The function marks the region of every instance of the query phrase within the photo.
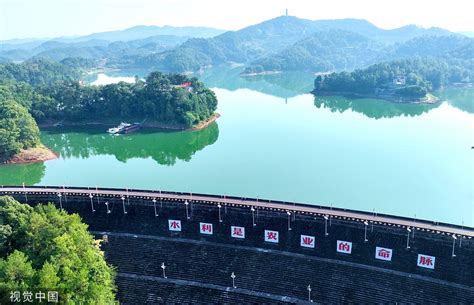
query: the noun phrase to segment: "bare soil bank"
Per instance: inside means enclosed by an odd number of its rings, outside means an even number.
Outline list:
[[[14,156],[10,159],[1,164],[22,164],[29,163],[42,162],[58,158],[58,154],[57,154],[45,146],[40,144],[38,147],[30,148],[22,151]]]

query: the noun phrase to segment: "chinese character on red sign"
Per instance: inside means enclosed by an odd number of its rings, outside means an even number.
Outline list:
[[[231,227],[231,236],[235,238],[245,239],[245,229],[244,227],[232,226]]]
[[[312,248],[316,247],[315,246],[315,237],[313,236],[301,235],[300,245],[303,247]]]
[[[279,239],[279,236],[278,231],[265,230],[265,241],[274,243],[278,243]]]
[[[169,230],[172,231],[179,231],[177,232],[181,231],[181,221],[179,220],[168,220],[169,226]]]
[[[392,249],[380,247],[376,247],[375,256],[376,260],[377,259],[388,261],[391,261],[392,257]]]
[[[200,233],[203,234],[212,235],[213,233],[213,229],[212,224],[208,223],[200,223]]]
[[[338,240],[337,243],[337,252],[349,254],[351,254],[352,250],[352,244],[351,242],[343,241]]]
[[[435,267],[435,257],[421,254],[418,254],[418,260],[417,265],[420,267],[431,269],[434,269]]]

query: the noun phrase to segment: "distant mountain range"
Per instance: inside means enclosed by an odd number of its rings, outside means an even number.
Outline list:
[[[435,36],[454,34],[447,30],[435,27],[426,29],[415,25],[407,25],[399,28],[387,30],[382,29],[365,20],[357,19],[336,19],[334,20],[317,20],[311,22],[316,26],[318,30],[336,29],[354,32],[380,42],[387,43],[392,43],[408,41],[413,38],[425,35],[437,35]]]
[[[0,61],[22,61],[32,57],[39,57],[56,60],[61,60],[67,57],[77,57],[94,58],[107,56],[107,51],[106,47],[113,42],[134,42],[129,44],[129,47],[139,48],[148,44],[145,48],[152,48],[150,52],[162,51],[168,48],[176,46],[190,38],[209,38],[220,34],[226,31],[218,29],[203,27],[140,26],[136,26],[125,30],[111,31],[98,33],[77,37],[63,37],[48,39],[16,39],[0,41]]]
[[[53,41],[67,43],[73,43],[90,41],[96,40],[112,42],[115,41],[126,41],[142,39],[154,36],[174,36],[187,37],[208,38],[216,36],[225,32],[224,30],[206,27],[193,27],[189,26],[185,27],[161,26],[135,26],[124,30],[120,30],[94,33],[88,35],[75,37],[65,37],[38,39],[29,38],[25,39],[13,39],[0,41],[1,45],[1,50],[19,49],[29,49],[37,47],[46,42]]]
[[[225,32],[224,30],[205,27],[196,27],[188,26],[184,27],[162,26],[136,26],[124,30],[96,33],[72,39],[73,42],[81,42],[95,39],[111,41],[127,41],[147,38],[153,36],[159,36],[167,35],[185,37],[189,37],[208,38],[216,36]],[[71,39],[67,40],[71,42]]]
[[[212,28],[139,26],[120,31],[103,32],[75,38],[59,38],[46,41],[23,41],[3,42],[0,52],[0,61],[20,61],[32,58],[45,58],[57,61],[70,57],[79,57],[97,61],[116,68],[143,67],[175,72],[196,71],[208,66],[232,62],[245,64],[249,73],[272,70],[285,71],[308,71],[315,72],[340,70],[364,67],[379,61],[418,56],[456,56],[464,59],[469,57],[474,39],[439,28],[426,29],[412,25],[390,30],[381,29],[365,20],[353,19],[319,20],[313,21],[290,16],[282,16],[235,31],[224,31]]]
[[[472,32],[466,31],[468,32],[460,32],[458,33],[468,37],[474,37],[474,32],[470,31]]]
[[[423,35],[401,43],[386,44],[370,39],[365,36],[352,32],[340,30],[328,30],[316,33],[279,52],[256,59],[246,69],[247,73],[257,73],[261,71],[303,71],[322,72],[348,70],[365,67],[378,62],[419,57],[424,57],[465,60],[473,59],[474,39],[456,35],[433,36]]]
[[[195,71],[207,66],[231,62],[243,63],[249,66],[249,73],[268,71],[304,70],[313,72],[346,69],[352,69],[369,65],[381,60],[407,57],[411,54],[399,54],[393,49],[412,50],[414,55],[418,55],[416,48],[403,48],[404,43],[413,46],[417,43],[415,40],[422,37],[435,37],[430,46],[438,50],[437,43],[446,43],[441,37],[456,37],[456,44],[449,46],[454,49],[470,42],[464,36],[438,28],[426,29],[411,25],[391,30],[383,30],[364,20],[353,19],[325,20],[312,21],[289,16],[281,16],[237,31],[227,32],[212,38],[204,39],[191,39],[173,49],[164,52],[148,55],[141,58],[135,58],[135,65],[146,67],[152,66],[162,70],[177,71]],[[447,49],[444,45],[438,49]]]

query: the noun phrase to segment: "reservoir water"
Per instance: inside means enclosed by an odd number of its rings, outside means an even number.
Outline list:
[[[337,97],[315,97],[307,92],[311,91],[313,76],[295,73],[247,78],[239,77],[237,68],[218,68],[198,76],[216,92],[219,102],[218,111],[222,117],[206,129],[198,131],[168,132],[149,130],[125,136],[109,136],[103,128],[47,129],[42,131],[42,142],[61,155],[59,159],[35,164],[0,166],[0,185],[60,185],[116,187],[186,191],[294,201],[399,215],[444,222],[474,226],[474,149],[473,123],[474,119],[473,88],[449,89],[440,93],[442,101],[434,105],[396,104],[380,100]],[[132,77],[136,75],[122,71],[106,76],[107,81],[112,77]]]

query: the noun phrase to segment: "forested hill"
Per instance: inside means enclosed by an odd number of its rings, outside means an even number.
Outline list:
[[[75,123],[102,122],[108,124],[116,124],[124,120],[147,120],[164,127],[168,126],[185,129],[209,119],[217,108],[217,100],[215,94],[196,79],[177,74],[165,74],[158,72],[152,72],[143,80],[137,79],[133,84],[121,83],[102,86],[87,86],[78,81],[79,69],[62,64],[42,61],[35,61],[19,64],[0,65],[0,144],[0,161],[7,159],[21,150],[39,145],[39,133],[35,122],[56,122]]]
[[[450,60],[455,59],[472,60],[474,55],[471,51],[474,45],[474,39],[456,35],[442,36],[421,36],[402,43],[386,45],[362,35],[347,31],[335,30],[318,32],[284,50],[272,55],[255,60],[247,68],[247,73],[263,71],[304,71],[319,72],[349,70],[360,68],[383,61],[387,61],[421,57],[441,58]]]
[[[247,27],[238,31],[230,31],[209,39],[190,39],[183,44],[172,50],[142,58],[137,58],[136,64],[145,66],[149,65],[161,67],[163,69],[177,71],[193,71],[198,70],[202,67],[230,62],[245,63],[269,53],[280,50],[289,45],[298,41],[316,30],[316,25],[309,20],[299,19],[295,17],[279,17],[253,26]]]
[[[32,86],[46,86],[61,82],[68,82],[78,80],[81,74],[80,70],[75,67],[71,67],[70,65],[49,61],[41,60],[34,60],[21,64],[16,64],[12,63],[0,65],[0,82],[4,83],[7,81],[13,81],[26,83]],[[68,62],[72,62],[70,59]]]
[[[341,30],[324,30],[319,31],[283,50],[277,53],[255,60],[246,70],[247,73],[258,73],[264,71],[326,71],[350,69],[368,65],[378,61],[383,57],[385,45],[359,34],[353,32]]]
[[[122,31],[95,34],[75,39],[56,39],[45,42],[5,43],[0,52],[0,62],[27,60],[33,58],[60,61],[69,57],[89,59],[97,65],[119,68],[139,68],[143,67],[172,72],[195,71],[210,65],[219,65],[223,63],[235,62],[270,70],[277,68],[284,70],[310,70],[316,72],[323,68],[342,68],[363,67],[369,64],[375,52],[385,53],[397,44],[403,44],[415,38],[426,36],[461,35],[437,28],[425,29],[411,25],[391,30],[381,29],[364,20],[353,19],[323,20],[312,21],[291,16],[282,16],[238,30],[226,32],[219,35],[199,35],[194,28],[173,28],[137,27]],[[357,54],[368,53],[369,59]],[[347,63],[343,61],[342,57],[348,57]],[[331,57],[326,53],[336,53]],[[381,50],[382,46],[389,49]],[[215,34],[220,31],[210,31]],[[309,57],[319,57],[314,60]],[[349,51],[351,47],[354,54]],[[390,60],[396,58],[384,58]]]
[[[209,39],[191,39],[174,49],[140,58],[135,58],[135,64],[139,66],[155,66],[161,69],[175,71],[195,71],[210,65],[217,65],[228,62],[251,64],[251,68],[259,66],[266,71],[280,68],[280,70],[317,71],[322,68],[335,67],[347,68],[360,67],[372,63],[396,43],[402,44],[411,39],[425,35],[436,36],[453,34],[448,31],[436,28],[426,29],[410,26],[392,30],[383,30],[364,20],[351,19],[311,21],[290,16],[282,16],[233,32],[228,32]],[[341,57],[349,57],[348,62],[341,61]],[[320,56],[319,51],[323,51],[323,58],[310,58]],[[363,53],[368,53],[369,59],[364,58]],[[336,53],[332,57],[327,53]]]
[[[49,39],[0,41],[1,46],[0,53],[0,62],[14,61],[14,62],[26,60],[33,58],[49,59],[59,61],[68,57],[81,57],[94,60],[105,59],[109,60],[112,64],[118,60],[125,63],[127,58],[131,56],[141,56],[158,52],[162,52],[170,48],[175,47],[180,44],[191,38],[211,38],[226,31],[217,29],[201,27],[143,26],[137,26],[123,30],[94,33],[89,35],[71,38],[64,37]]]
[[[192,37],[190,36],[162,35],[156,35],[141,39],[122,41],[111,41],[95,39],[84,41],[75,42],[53,41],[47,41],[33,48],[12,48],[12,46],[3,49],[0,53],[0,59],[3,58],[3,61],[17,61],[33,59],[45,59],[49,60],[60,61],[66,58],[77,57],[92,60],[96,62],[105,61],[110,65],[117,63],[126,64],[130,57],[137,57],[164,51],[175,47]]]
[[[115,121],[126,120],[147,120],[153,122],[188,128],[210,118],[214,113],[217,107],[217,100],[215,94],[195,78],[189,78],[183,75],[175,74],[164,74],[160,72],[151,72],[144,81],[137,79],[135,83],[130,84],[124,82],[102,86],[84,86],[77,82],[59,83],[51,87],[40,89],[42,93],[52,97],[53,101],[52,105],[45,105],[35,110],[41,115],[40,120],[49,120],[86,121],[109,122],[115,117]]]
[[[57,43],[71,44],[78,43],[90,44],[96,42],[130,41],[144,39],[154,36],[194,37],[199,38],[208,38],[216,36],[225,32],[224,30],[205,27],[196,27],[190,26],[184,27],[162,26],[139,26],[141,25],[121,30],[93,33],[88,35],[76,37],[63,37],[48,39],[17,39],[0,41],[3,50],[21,49],[26,50],[36,48],[46,44]]]
[[[123,30],[95,33],[77,38],[72,40],[76,42],[81,41],[87,41],[93,39],[98,39],[112,41],[127,41],[136,40],[158,35],[163,36],[192,37],[209,38],[221,34],[226,31],[220,29],[205,27],[201,27],[187,26],[183,27],[163,26],[152,26],[154,25],[147,26],[141,25],[143,26],[136,26]]]
[[[379,28],[373,24],[365,20],[348,18],[346,19],[324,20],[317,20],[313,22],[317,25],[318,30],[326,30],[335,29],[354,32],[372,39],[379,42],[387,44],[401,43],[420,36],[440,36],[449,35],[454,34],[447,30],[435,27],[429,28],[424,28],[414,25],[408,25],[398,28],[387,30]]]
[[[77,120],[81,119],[122,118],[145,118],[190,126],[208,118],[212,115],[217,105],[217,101],[213,92],[196,79],[177,74],[165,74],[158,72],[152,72],[143,80],[137,79],[134,84],[123,83],[100,86],[92,86],[84,85],[79,82],[80,69],[63,64],[40,60],[18,64],[12,64],[0,65],[1,89],[1,99],[13,99],[29,109],[36,120],[63,119]]]
[[[365,69],[348,72],[333,73],[328,75],[321,75],[316,77],[314,92],[316,95],[323,94],[356,94],[364,96],[377,96],[391,99],[414,100],[419,100],[425,98],[427,93],[432,92],[445,86],[452,83],[472,82],[474,79],[474,71],[472,68],[468,69],[453,62],[439,59],[417,59],[415,60],[407,60],[386,62],[373,65]]]

